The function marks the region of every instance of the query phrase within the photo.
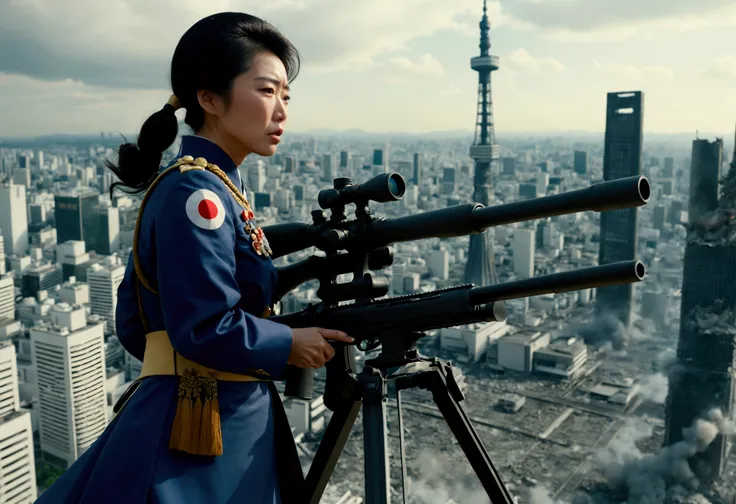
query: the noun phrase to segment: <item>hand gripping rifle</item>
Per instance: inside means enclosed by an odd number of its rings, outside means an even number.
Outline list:
[[[647,178],[635,176],[595,184],[588,188],[556,195],[491,207],[471,203],[394,219],[375,218],[368,207],[368,201],[385,202],[399,200],[406,189],[402,178],[396,173],[382,174],[358,186],[346,178],[334,179],[334,188],[320,191],[317,199],[321,208],[331,210],[329,221],[322,210],[312,211],[313,223],[290,223],[263,228],[276,258],[313,246],[325,251],[326,257],[312,256],[306,260],[280,268],[275,300],[305,281],[316,279],[321,283],[317,295],[322,301],[296,313],[275,316],[271,319],[294,328],[315,326],[342,330],[355,338],[355,347],[365,352],[381,347],[378,356],[365,361],[361,372],[357,370],[353,345],[335,344],[336,356],[326,364],[325,406],[333,412],[306,479],[306,503],[318,504],[362,405],[364,438],[365,504],[390,504],[390,493],[386,414],[387,382],[394,381],[399,422],[404,502],[407,494],[400,391],[411,387],[431,390],[434,400],[493,504],[509,504],[513,502],[460,402],[465,399],[454,378],[450,363],[420,355],[415,344],[430,330],[478,322],[504,321],[507,313],[503,300],[641,281],[645,275],[644,265],[636,259],[489,286],[467,285],[399,297],[378,299],[388,293],[388,281],[369,272],[390,265],[394,259],[389,244],[434,237],[452,237],[484,232],[488,227],[588,210],[605,211],[643,206],[649,200],[650,188]],[[285,396],[311,400],[314,370],[288,366]],[[355,219],[348,220],[345,213],[346,204],[355,204]],[[353,273],[352,282],[337,284],[338,274]]]

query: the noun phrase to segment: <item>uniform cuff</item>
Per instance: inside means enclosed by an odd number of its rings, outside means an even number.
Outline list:
[[[268,372],[271,378],[277,378],[282,375],[286,367],[289,356],[291,352],[293,339],[292,330],[289,326],[264,319],[261,319],[261,323],[265,325],[263,328],[268,335],[267,339],[264,342],[264,351],[259,359],[259,363],[264,371]]]

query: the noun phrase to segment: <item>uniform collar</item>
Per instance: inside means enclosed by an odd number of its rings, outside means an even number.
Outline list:
[[[205,158],[208,162],[216,165],[220,168],[240,187],[240,179],[236,165],[226,152],[216,144],[210,140],[204,137],[195,135],[183,135],[179,151],[177,158],[187,155],[193,156],[194,158],[201,157]]]

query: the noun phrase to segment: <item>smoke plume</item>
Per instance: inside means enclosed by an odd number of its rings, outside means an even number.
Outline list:
[[[684,440],[664,447],[654,454],[643,454],[636,445],[636,441],[652,436],[652,427],[642,418],[630,419],[611,442],[604,453],[600,454],[600,461],[604,466],[604,473],[613,488],[627,490],[630,504],[662,504],[672,491],[679,491],[683,488],[692,493],[698,489],[699,481],[690,468],[688,459],[707,448],[719,434],[732,435],[736,433],[736,427],[730,419],[725,418],[720,409],[715,408],[709,411],[704,418],[697,419],[692,426],[683,430]]]

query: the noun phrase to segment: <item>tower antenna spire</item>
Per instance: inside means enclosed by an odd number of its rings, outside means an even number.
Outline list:
[[[491,164],[499,158],[499,152],[495,137],[491,87],[491,73],[499,68],[499,58],[490,54],[490,25],[487,15],[487,0],[483,0],[483,15],[479,25],[480,32],[479,55],[471,58],[471,68],[478,73],[478,88],[477,109],[474,140],[469,153],[475,164],[473,201],[488,206],[490,198],[491,187],[490,178]],[[465,274],[465,282],[477,285],[488,285],[497,282],[494,264],[493,244],[488,232],[471,235]]]

